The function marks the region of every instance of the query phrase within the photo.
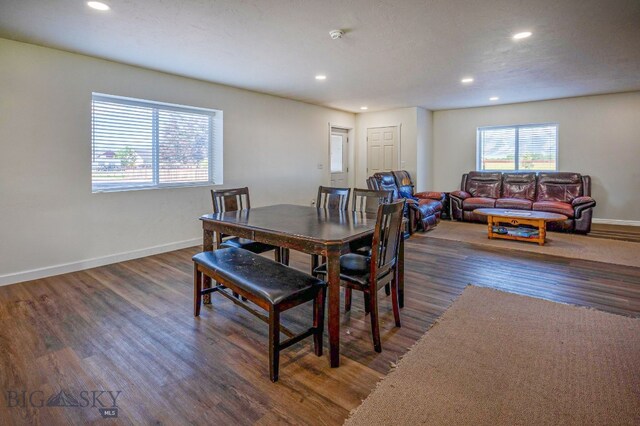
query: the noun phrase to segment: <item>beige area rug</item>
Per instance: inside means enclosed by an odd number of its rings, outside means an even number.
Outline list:
[[[487,225],[482,224],[447,221],[442,221],[434,229],[426,233],[416,233],[415,236],[420,237],[436,238],[478,244],[507,249],[518,250],[571,258],[603,262],[636,267],[640,267],[640,243],[589,237],[590,236],[551,232],[547,233],[547,241],[543,247],[533,243],[508,240],[488,239],[487,234]]]
[[[347,421],[345,425],[549,425],[553,424],[592,425],[640,425],[640,320],[503,292],[491,289],[469,286],[439,320],[415,345]]]

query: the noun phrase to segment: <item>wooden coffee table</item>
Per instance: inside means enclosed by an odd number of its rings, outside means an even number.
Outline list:
[[[539,245],[544,245],[546,234],[546,223],[566,220],[567,216],[561,214],[535,211],[523,210],[488,208],[480,208],[473,211],[474,213],[487,216],[488,222],[488,239],[496,238],[532,242],[538,242]],[[521,225],[527,225],[537,227],[538,231],[538,235],[530,236],[522,236],[522,230]],[[504,227],[507,233],[502,233],[494,232],[494,227]]]

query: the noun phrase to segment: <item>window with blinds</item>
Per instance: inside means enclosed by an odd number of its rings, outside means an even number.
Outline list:
[[[477,128],[477,170],[486,171],[557,171],[557,146],[558,124],[534,124],[532,125],[520,125]]]
[[[92,192],[116,191],[165,187],[222,184],[222,111],[175,105],[94,93],[92,99]]]

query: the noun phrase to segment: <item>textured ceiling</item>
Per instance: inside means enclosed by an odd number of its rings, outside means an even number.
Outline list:
[[[103,0],[113,8],[104,14],[88,8],[83,0],[0,0],[0,37],[53,47],[180,75],[240,87],[359,113],[361,105],[369,105],[369,111],[411,106],[442,109],[488,105],[490,96],[499,96],[498,104],[623,91],[640,90],[640,0],[421,0],[351,0]],[[523,30],[533,31],[533,37],[515,43],[510,35]],[[347,30],[344,39],[331,40],[328,33],[336,27]],[[461,85],[460,78],[469,75],[476,79],[472,86]],[[319,82],[313,78],[318,73],[327,74],[327,81]]]

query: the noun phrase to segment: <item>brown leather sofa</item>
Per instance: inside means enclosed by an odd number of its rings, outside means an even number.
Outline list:
[[[591,189],[591,181],[590,176],[567,172],[511,173],[503,172],[470,172],[462,175],[461,190],[450,193],[451,207],[453,219],[464,221],[486,222],[486,216],[474,214],[473,210],[479,208],[496,208],[530,210],[558,213],[568,216],[566,221],[549,223],[548,228],[552,230],[587,234],[590,230],[593,210],[596,203],[590,195]]]
[[[393,201],[404,198],[407,203],[405,209],[405,215],[409,220],[409,233],[413,233],[417,230],[426,231],[436,226],[440,219],[445,194],[440,192],[414,192],[414,184],[408,172],[403,171],[383,172],[377,173],[367,179],[367,184],[370,189],[379,190],[387,190],[393,192]]]

